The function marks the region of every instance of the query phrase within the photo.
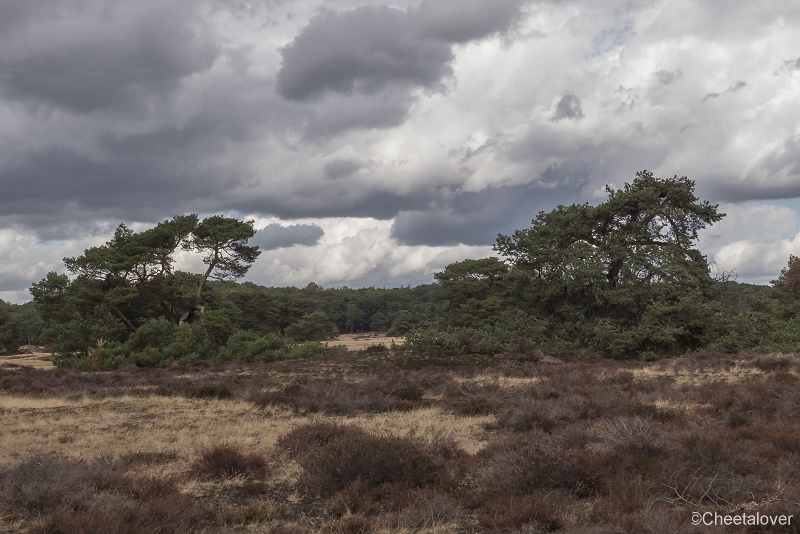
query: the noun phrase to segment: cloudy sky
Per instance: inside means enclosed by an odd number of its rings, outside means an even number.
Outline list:
[[[267,285],[386,286],[431,281],[431,274],[453,261],[490,255],[495,235],[526,227],[537,212],[564,203],[602,201],[604,184],[620,186],[644,168],[660,176],[685,175],[696,180],[699,196],[719,204],[728,217],[703,233],[700,248],[724,270],[735,269],[739,280],[767,284],[800,246],[800,5],[795,1],[625,1],[420,0],[391,2],[354,0],[2,0],[0,14],[0,298],[14,302],[28,301],[27,287],[51,270],[65,271],[60,259],[105,241],[120,221],[141,229],[178,213],[225,214],[255,219],[263,253],[247,278]],[[184,268],[197,266],[197,258],[181,257]]]

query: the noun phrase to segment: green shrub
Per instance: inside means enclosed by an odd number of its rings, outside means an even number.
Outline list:
[[[221,352],[218,358],[222,359],[252,361],[272,361],[280,358],[282,354],[286,352],[287,348],[287,343],[285,339],[277,334],[272,333],[262,336],[252,332],[238,330],[228,340],[226,347],[226,352]]]
[[[413,317],[409,311],[405,310],[399,310],[395,315],[394,321],[386,334],[391,337],[395,337],[404,336],[413,329]]]
[[[336,326],[323,311],[317,311],[305,315],[298,321],[289,326],[285,330],[285,336],[297,342],[312,341],[322,341],[339,336],[339,332]]]

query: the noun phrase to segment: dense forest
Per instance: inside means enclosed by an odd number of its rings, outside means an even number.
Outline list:
[[[378,331],[405,337],[404,349],[436,354],[503,353],[524,357],[538,351],[561,355],[652,359],[707,350],[733,353],[800,351],[800,261],[794,255],[770,287],[737,283],[729,273],[712,274],[707,259],[696,248],[699,230],[723,219],[716,206],[695,197],[694,182],[684,177],[661,179],[644,170],[620,190],[608,189],[608,200],[596,206],[574,204],[539,213],[530,227],[496,239],[496,257],[455,262],[434,275],[435,283],[411,288],[325,289],[311,282],[306,288],[270,288],[234,281],[244,276],[260,252],[246,243],[255,233],[252,222],[223,217],[177,216],[139,234],[121,224],[108,244],[87,249],[81,257],[64,259],[69,274],[51,273],[31,287],[33,303],[0,306],[0,344],[8,352],[23,344],[44,343],[52,347],[57,365],[106,370],[126,363],[144,366],[164,366],[200,360],[215,361],[238,359],[257,361],[318,355],[328,349],[324,341],[346,332]],[[173,255],[179,249],[203,254],[204,273],[175,272]]]

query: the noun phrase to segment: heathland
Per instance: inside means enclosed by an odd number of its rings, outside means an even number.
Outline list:
[[[671,533],[680,532],[794,532],[798,530],[692,526],[692,512],[787,514],[800,519],[800,357],[792,355],[742,356],[713,353],[650,362],[601,359],[563,361],[531,350],[491,356],[427,356],[375,346],[359,352],[336,350],[315,358],[259,363],[192,364],[160,370],[130,366],[106,372],[0,366],[0,523],[6,532],[64,533],[109,532],[265,532],[280,533],[455,532]]]

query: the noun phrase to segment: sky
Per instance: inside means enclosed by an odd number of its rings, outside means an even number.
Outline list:
[[[797,1],[433,0],[387,2],[366,0],[4,0],[0,4],[0,299],[12,302],[29,301],[28,287],[51,271],[65,272],[62,258],[106,242],[119,222],[141,230],[179,213],[222,214],[255,220],[255,242],[264,251],[245,279],[265,285],[392,286],[432,282],[432,274],[453,261],[491,256],[495,236],[528,226],[537,213],[564,204],[604,201],[606,184],[619,188],[644,168],[661,177],[689,176],[700,198],[719,204],[728,217],[701,232],[699,248],[719,270],[733,271],[739,282],[768,283],[800,248],[800,8]],[[180,254],[178,268],[199,270],[199,258]]]

